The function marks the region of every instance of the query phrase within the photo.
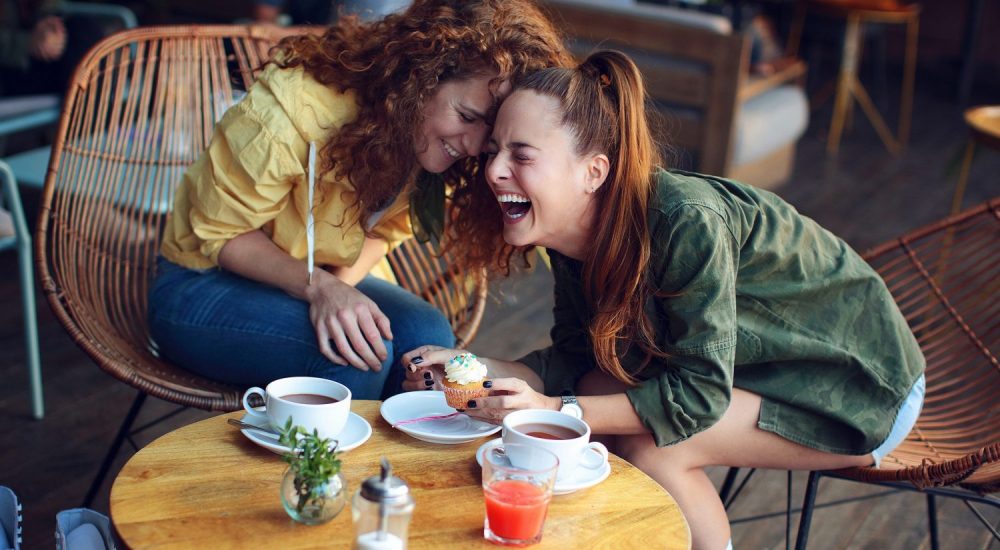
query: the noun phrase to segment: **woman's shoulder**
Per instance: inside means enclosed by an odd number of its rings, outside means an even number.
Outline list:
[[[650,206],[651,214],[670,218],[686,212],[695,212],[706,210],[722,214],[724,209],[724,205],[718,186],[712,177],[696,173],[677,170],[668,170],[659,168],[654,175],[654,194]]]
[[[764,206],[777,198],[771,199],[766,192],[732,180],[709,175],[673,169],[657,169],[655,175],[655,194],[649,208],[650,233],[671,231],[671,227],[682,221],[686,221],[721,230],[725,229],[741,242],[752,229]]]
[[[262,71],[243,103],[243,109],[255,112],[273,131],[285,126],[301,134],[306,141],[319,140],[331,131],[355,119],[359,109],[353,92],[343,92],[319,82],[300,67],[281,67],[271,62]]]

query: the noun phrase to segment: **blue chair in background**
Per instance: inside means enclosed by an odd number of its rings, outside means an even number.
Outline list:
[[[0,198],[0,209],[9,211],[12,223],[12,234],[6,235],[0,234],[0,251],[12,248],[17,249],[21,286],[25,336],[26,356],[29,373],[33,414],[36,419],[41,419],[44,415],[44,405],[42,387],[35,304],[31,238],[23,211],[14,175],[7,164],[0,160],[0,187],[2,191]]]

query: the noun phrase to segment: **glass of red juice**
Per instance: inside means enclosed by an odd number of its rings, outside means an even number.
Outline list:
[[[541,540],[544,524],[556,477],[559,461],[554,453],[538,447],[510,444],[519,448],[517,467],[507,458],[508,446],[489,448],[482,453],[482,482],[484,493],[486,513],[484,528],[484,537],[487,541],[509,546],[525,546],[537,543]]]

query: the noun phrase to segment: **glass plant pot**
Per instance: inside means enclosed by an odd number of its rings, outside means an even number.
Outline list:
[[[345,506],[347,488],[345,478],[339,473],[328,479],[326,483],[307,489],[296,483],[295,474],[290,469],[285,472],[282,480],[280,490],[281,498],[284,509],[295,521],[309,525],[317,525],[331,520],[338,515]]]

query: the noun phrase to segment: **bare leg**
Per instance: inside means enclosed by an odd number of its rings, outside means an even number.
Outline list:
[[[703,469],[708,466],[729,466],[800,470],[834,469],[872,464],[871,455],[854,456],[830,454],[797,444],[757,427],[761,401],[760,396],[735,388],[729,408],[716,424],[684,441],[668,447],[656,447],[650,434],[617,436],[615,452],[656,480],[677,500],[691,528],[693,549],[719,550],[724,549],[731,536],[726,512],[714,486]],[[607,388],[615,382],[602,373],[591,373],[581,381],[580,388]]]

